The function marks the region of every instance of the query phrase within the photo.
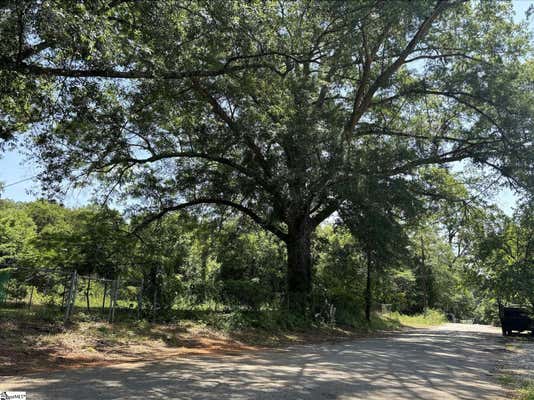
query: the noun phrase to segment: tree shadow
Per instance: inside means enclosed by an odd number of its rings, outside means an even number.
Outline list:
[[[292,346],[282,350],[261,351],[235,356],[197,356],[189,358],[139,364],[123,364],[112,367],[69,370],[46,374],[35,374],[9,381],[9,386],[1,390],[26,390],[32,399],[142,399],[219,399],[223,396],[235,399],[396,399],[495,399],[504,393],[491,377],[498,356],[503,350],[501,341],[496,334],[449,331],[428,331],[417,330],[407,333],[341,343]]]

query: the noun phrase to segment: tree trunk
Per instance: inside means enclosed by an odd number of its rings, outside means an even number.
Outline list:
[[[156,321],[157,305],[157,286],[155,286],[153,294],[152,314],[152,322],[154,322]]]
[[[105,281],[104,282],[103,298],[102,305],[102,312],[103,312],[105,308],[106,294],[108,289],[108,285],[107,280]]]
[[[85,293],[87,310],[89,313],[90,309],[90,290],[91,280],[89,277],[88,280]]]
[[[155,268],[156,267],[152,267],[151,271],[152,281],[153,292],[152,307],[152,321],[155,322],[156,320],[157,309],[158,287],[158,277],[159,267]]]
[[[142,278],[138,292],[137,299],[137,319],[140,320],[141,320],[142,313],[142,309],[143,289],[144,281]]]
[[[425,246],[424,240],[422,236],[421,239],[421,264],[423,279],[423,310],[429,309],[429,299],[430,295],[429,291],[429,283],[430,275],[426,265]]]
[[[206,302],[207,296],[207,266],[209,254],[208,250],[206,245],[202,250],[201,255],[201,276],[202,286],[201,299],[202,303]]]
[[[367,271],[365,297],[365,317],[368,322],[372,321],[371,320],[371,305],[372,301],[371,274],[371,257],[368,252],[367,257]]]
[[[69,288],[68,296],[66,300],[65,314],[64,319],[64,325],[67,325],[70,319],[75,303],[76,298],[77,282],[77,273],[75,269],[71,276],[71,280]]]
[[[288,263],[287,280],[287,294],[288,308],[292,311],[305,316],[309,308],[311,289],[311,269],[312,265],[311,254],[311,238],[312,230],[310,224],[306,220],[289,226],[289,238],[287,242],[287,259]]]
[[[33,286],[32,286],[30,294],[28,309],[31,309],[33,296],[34,291],[35,287]]]
[[[63,284],[63,288],[62,301],[61,307],[62,309],[65,305],[66,299],[67,301],[66,297],[68,293],[67,287],[69,286],[70,278],[69,276],[66,276]]]

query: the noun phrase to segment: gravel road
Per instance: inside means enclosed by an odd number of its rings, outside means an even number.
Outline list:
[[[0,382],[0,391],[26,391],[29,400],[88,399],[241,399],[416,399],[505,399],[506,393],[495,380],[494,369],[506,350],[497,328],[475,325],[447,324],[436,328],[416,330],[338,343],[295,346],[280,350],[259,351],[235,356],[202,356],[147,363],[121,364],[110,367],[89,368],[36,374],[9,378]]]

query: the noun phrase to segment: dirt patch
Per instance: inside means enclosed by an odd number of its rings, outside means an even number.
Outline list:
[[[227,354],[238,354],[266,348],[308,343],[331,343],[387,333],[389,331],[366,333],[349,329],[336,328],[312,328],[300,331],[274,333],[252,329],[228,334],[191,321],[186,321],[174,324],[120,323],[112,325],[100,322],[82,322],[65,329],[62,325],[35,321],[12,321],[0,322],[0,376],[11,376],[43,371],[94,366],[103,366],[131,362],[164,360],[194,355]]]
[[[149,361],[204,354],[234,354],[244,351],[253,351],[258,347],[248,345],[219,333],[191,324],[157,325],[137,325],[133,327],[124,325],[110,325],[102,323],[82,323],[67,330],[58,325],[42,323],[38,324],[25,322],[17,323],[11,321],[0,324],[0,376],[12,376],[42,371],[93,366],[99,366],[130,362]]]

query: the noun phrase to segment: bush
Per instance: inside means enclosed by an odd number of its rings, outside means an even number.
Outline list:
[[[259,310],[261,306],[269,302],[270,298],[270,293],[259,280],[251,279],[253,280],[228,280],[223,282],[223,291],[225,299],[229,304],[236,305],[241,305],[253,310]]]
[[[280,310],[263,310],[259,311],[249,310],[237,310],[227,313],[211,313],[203,320],[206,324],[225,331],[238,331],[250,328],[262,330],[268,332],[278,332],[307,329],[313,325],[311,320],[303,316]]]
[[[486,324],[499,325],[500,323],[498,308],[497,302],[494,300],[485,299],[478,304],[473,313],[473,318],[475,323]]]
[[[363,312],[364,308],[363,299],[356,292],[348,291],[344,288],[340,287],[329,288],[323,285],[316,285],[312,294],[313,298],[312,303],[313,304],[312,313],[313,318],[316,322],[331,325],[340,325],[357,327],[361,326],[364,317]]]
[[[5,292],[9,300],[16,300],[17,303],[21,301],[27,297],[28,293],[28,287],[15,280],[10,280],[5,288]]]
[[[439,310],[429,309],[425,309],[424,313],[413,315],[406,315],[400,314],[396,312],[389,314],[390,318],[398,320],[402,325],[416,327],[422,327],[440,325],[447,322],[447,318],[443,312]]]

